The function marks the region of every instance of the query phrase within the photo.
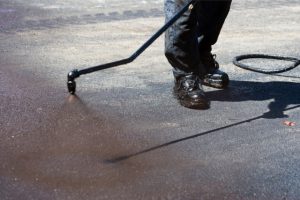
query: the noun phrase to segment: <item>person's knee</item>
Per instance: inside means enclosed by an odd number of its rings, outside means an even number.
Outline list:
[[[176,56],[176,52],[175,49],[171,47],[172,46],[166,44],[165,49],[165,53],[164,51],[165,55],[165,56],[169,62],[173,62],[171,61],[174,60]]]

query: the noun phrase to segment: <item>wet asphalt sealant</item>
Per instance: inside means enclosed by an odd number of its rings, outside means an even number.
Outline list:
[[[218,58],[229,73],[232,80],[228,90],[216,90],[205,87],[207,95],[212,100],[212,109],[204,111],[192,110],[180,107],[172,95],[172,79],[170,69],[164,59],[162,50],[163,40],[159,40],[142,58],[128,66],[80,77],[78,81],[78,96],[69,96],[66,91],[66,75],[71,66],[86,66],[127,55],[129,48],[133,48],[155,30],[164,19],[160,16],[144,20],[137,15],[135,20],[121,21],[112,18],[105,23],[91,23],[100,12],[82,13],[75,15],[69,13],[61,16],[62,22],[55,24],[54,19],[59,19],[52,12],[45,13],[32,4],[25,13],[27,5],[14,0],[21,6],[14,15],[12,10],[6,10],[2,17],[0,68],[0,121],[1,133],[0,156],[0,199],[189,199],[298,199],[300,186],[299,177],[300,155],[299,142],[299,79],[254,74],[235,68],[231,63],[232,56],[243,53],[249,53],[248,45],[252,49],[296,56],[300,55],[296,44],[300,39],[297,34],[299,27],[292,23],[299,15],[293,2],[282,7],[283,1],[250,1],[253,9],[245,12],[234,9],[224,30],[224,34],[215,49],[219,54]],[[12,25],[8,20],[17,20],[18,16],[25,25],[23,31],[18,31],[18,24]],[[297,122],[295,127],[289,127],[284,124],[285,120]],[[118,51],[113,51],[111,43],[118,43]],[[249,5],[249,1],[241,1],[238,7]],[[299,77],[299,69],[295,69],[291,74]],[[113,5],[121,7],[120,2],[111,1]],[[248,17],[247,27],[241,15]],[[281,29],[289,30],[284,38]],[[267,9],[269,2],[275,9]],[[150,15],[150,10],[145,7],[145,13]],[[275,19],[277,26],[270,26]],[[125,11],[119,16],[131,14]],[[266,33],[272,32],[272,39]],[[137,2],[129,1],[130,6]],[[116,11],[107,9],[108,13]],[[228,45],[232,48],[221,48]],[[162,10],[159,6],[154,10]],[[132,13],[138,12],[132,8]]]

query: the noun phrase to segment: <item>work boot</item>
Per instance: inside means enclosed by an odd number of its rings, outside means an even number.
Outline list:
[[[180,104],[185,107],[195,109],[208,109],[210,105],[209,101],[206,97],[202,88],[201,81],[199,77],[195,75],[186,75],[186,76],[175,78],[174,94],[177,98]]]
[[[219,69],[219,65],[217,61],[216,60],[216,56],[215,54],[211,54],[211,52],[202,52],[200,55],[200,59],[206,69],[206,74],[203,79],[203,83],[204,85],[216,88],[222,89],[227,87],[229,83],[229,78],[228,74],[220,70]]]

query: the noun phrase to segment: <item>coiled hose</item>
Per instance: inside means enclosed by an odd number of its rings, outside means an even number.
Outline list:
[[[277,56],[262,54],[247,54],[245,55],[241,55],[234,58],[233,61],[234,65],[243,69],[259,73],[268,74],[276,74],[286,72],[291,70],[295,68],[300,65],[300,59],[295,58],[291,57],[287,57]],[[265,69],[253,67],[247,65],[240,62],[241,61],[248,59],[273,59],[277,60],[286,61],[292,62],[293,63],[285,67],[278,69],[267,70]]]

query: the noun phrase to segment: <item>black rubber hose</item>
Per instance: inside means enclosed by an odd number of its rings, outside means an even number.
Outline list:
[[[235,57],[233,61],[234,65],[243,69],[259,73],[268,74],[276,74],[286,72],[295,68],[300,65],[300,59],[295,58],[291,57],[274,56],[270,55],[260,54],[245,54],[247,55],[242,55]],[[292,62],[292,64],[287,66],[283,68],[277,69],[267,70],[259,68],[252,67],[247,65],[240,62],[241,60],[245,60],[247,59],[273,59],[277,60],[288,61]]]

